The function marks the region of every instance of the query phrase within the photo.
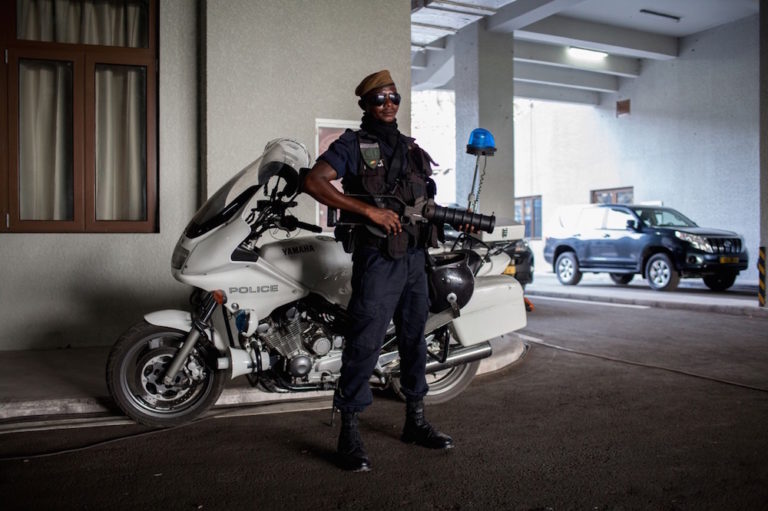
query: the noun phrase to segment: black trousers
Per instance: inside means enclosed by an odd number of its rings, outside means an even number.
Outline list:
[[[352,293],[348,309],[353,319],[343,351],[341,374],[333,405],[342,412],[360,412],[372,403],[372,395],[369,385],[369,381],[377,362],[386,331],[393,318],[396,329],[400,359],[402,391],[408,399],[421,399],[428,391],[425,375],[426,353],[424,330],[429,308],[425,249],[409,249],[406,255],[396,260],[389,259],[373,247],[358,247],[353,255]]]

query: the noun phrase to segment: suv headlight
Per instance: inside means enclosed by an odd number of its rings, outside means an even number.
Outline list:
[[[679,231],[675,231],[675,236],[680,239],[689,243],[695,248],[702,251],[709,253],[713,253],[714,252],[708,240],[702,236],[683,232]]]

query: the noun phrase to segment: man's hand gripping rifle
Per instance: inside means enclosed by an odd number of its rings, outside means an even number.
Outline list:
[[[383,199],[389,199],[389,206],[395,205],[395,211],[401,216],[401,223],[415,225],[430,222],[437,225],[446,223],[459,230],[465,230],[484,231],[489,233],[493,232],[496,219],[494,215],[484,215],[463,209],[443,207],[437,204],[431,199],[422,198],[417,200],[413,206],[409,206],[400,199],[393,196],[376,196],[375,200],[377,204],[381,204]],[[359,222],[337,222],[336,208],[328,208],[328,227],[339,225],[359,225]],[[386,237],[384,231],[377,226],[365,224],[369,231],[379,237]]]

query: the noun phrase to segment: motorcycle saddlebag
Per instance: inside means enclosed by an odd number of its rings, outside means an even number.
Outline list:
[[[515,279],[505,275],[496,275],[476,278],[473,295],[470,301],[461,311],[461,315],[452,321],[452,328],[455,338],[464,346],[469,346],[483,342],[525,327],[527,322],[522,286]]]

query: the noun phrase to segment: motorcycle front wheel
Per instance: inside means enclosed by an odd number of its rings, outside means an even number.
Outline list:
[[[152,427],[170,427],[187,423],[202,414],[216,402],[229,378],[229,371],[214,371],[206,367],[203,361],[193,351],[172,384],[167,386],[163,382],[165,372],[184,341],[186,332],[167,327],[162,327],[142,322],[132,327],[120,337],[111,350],[107,362],[107,386],[110,394],[122,411],[136,422]]]

